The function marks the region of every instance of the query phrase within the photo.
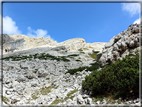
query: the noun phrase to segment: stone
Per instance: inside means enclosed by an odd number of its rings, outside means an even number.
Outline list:
[[[65,102],[70,105],[69,103],[73,102],[71,101],[73,100],[69,99]]]
[[[87,104],[91,105],[92,101],[92,99],[91,98],[87,98]]]
[[[77,98],[77,104],[83,104],[84,102],[84,100],[81,95],[78,95]]]
[[[26,79],[23,75],[19,75],[16,80],[16,81],[21,82],[26,81]]]
[[[28,77],[26,78],[31,79],[36,78],[36,75],[33,73],[28,72],[25,77]]]
[[[109,42],[105,44],[105,48],[107,48],[111,47],[114,43],[114,38],[112,38]]]
[[[38,86],[37,83],[38,82],[32,82],[31,85],[31,87],[35,87]]]
[[[82,95],[83,100],[84,99],[88,98],[88,95]]]
[[[11,104],[14,104],[18,102],[20,100],[12,99],[11,100]]]
[[[39,79],[41,77],[45,77],[49,74],[46,72],[45,71],[45,70],[38,70],[38,75]]]
[[[52,86],[54,87],[58,87],[59,85],[57,81],[56,80],[52,82],[51,85]]]
[[[13,91],[7,90],[4,92],[8,95],[11,95]]]
[[[129,47],[133,48],[134,46],[134,41],[132,41],[129,43]]]

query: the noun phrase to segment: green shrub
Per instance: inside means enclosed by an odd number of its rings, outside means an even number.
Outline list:
[[[78,67],[80,68],[72,69],[69,70],[64,74],[69,73],[72,75],[77,72],[82,71],[87,67]]]
[[[77,68],[75,69],[71,69],[69,70],[64,74],[69,73],[72,75],[77,72],[80,72],[84,70],[86,71],[91,71],[96,70],[100,67],[99,66],[98,62],[94,62],[96,63],[91,63],[91,66],[90,67],[86,66]],[[85,69],[86,69],[87,70],[85,70]]]
[[[118,97],[125,98],[129,98],[133,96],[133,95],[138,97],[139,87],[139,55],[137,52],[136,55],[131,58],[131,55],[127,56],[121,60],[118,60],[110,65],[109,66],[107,65],[102,69],[99,72],[95,70],[90,75],[85,77],[85,79],[82,83],[82,88],[83,90],[87,90],[89,93],[90,91],[92,92],[92,96],[102,95],[108,93],[112,93],[110,94],[114,95],[114,98],[120,98]]]
[[[83,62],[81,60],[77,59],[76,61]]]
[[[68,57],[68,56],[58,56],[58,57],[50,55],[51,54],[45,53],[47,54],[43,53],[39,53],[41,54],[35,53],[37,54],[26,56],[20,56],[22,57],[18,56],[11,56],[4,58],[3,59],[3,60],[7,60],[8,61],[11,57],[12,61],[17,61],[27,59],[31,60],[32,58],[37,59],[43,60],[47,60],[47,59],[60,61],[63,60],[61,61],[69,62],[70,60],[65,57]],[[70,57],[74,56],[78,56],[78,54],[72,54],[74,55],[69,55],[69,58]]]
[[[79,56],[79,54],[70,54],[72,55],[68,55],[68,57],[73,56]]]
[[[78,51],[84,51],[82,49],[78,49]]]

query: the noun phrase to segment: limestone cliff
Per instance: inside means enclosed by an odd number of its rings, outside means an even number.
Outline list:
[[[107,43],[105,45],[103,49],[100,53],[97,54],[97,60],[99,61],[100,65],[100,67],[104,67],[107,64],[111,64],[111,63],[116,61],[117,59],[121,59],[130,53],[132,54],[136,54],[134,53],[136,50],[140,50],[140,45],[139,47],[141,34],[140,31],[140,24],[133,24],[129,26],[128,29],[122,32],[115,36]]]

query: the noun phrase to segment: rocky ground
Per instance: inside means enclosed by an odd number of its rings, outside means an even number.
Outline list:
[[[84,65],[89,66],[90,62],[91,63],[96,61],[91,57],[84,51],[84,53],[76,52],[65,52],[61,51],[57,52],[53,51],[49,51],[46,53],[53,54],[54,52],[54,56],[67,56],[65,57],[70,60],[69,62],[53,60],[50,59],[46,60],[34,59],[33,57],[31,60],[27,59],[25,59],[18,61],[12,61],[12,57],[9,61],[3,60],[3,93],[2,97],[4,106],[5,105],[37,105],[61,105],[59,106],[64,105],[64,106],[71,105],[89,105],[93,106],[103,104],[103,105],[108,104],[114,104],[116,105],[121,104],[125,105],[127,104],[138,105],[140,104],[139,99],[132,100],[128,101],[122,101],[121,103],[121,99],[120,99],[113,101],[112,101],[107,98],[103,98],[100,102],[97,98],[93,98],[89,96],[89,93],[82,93],[82,80],[84,80],[86,75],[88,75],[92,72],[83,70],[82,72],[78,72],[73,75],[69,74],[70,73],[64,74],[70,69],[77,68]],[[72,57],[67,57],[69,55],[73,55]],[[80,55],[76,56],[73,54],[78,54]],[[80,58],[80,61],[75,61]],[[28,54],[24,54],[28,56],[30,55]],[[89,52],[93,54],[91,51]],[[84,57],[88,55],[88,57]]]

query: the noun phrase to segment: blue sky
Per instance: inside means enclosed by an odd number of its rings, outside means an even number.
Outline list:
[[[107,42],[114,36],[123,31],[127,29],[129,25],[133,24],[135,21],[139,23],[139,4],[137,3],[3,3],[3,33],[9,34],[10,35],[21,34],[26,35],[30,37],[49,37],[58,42],[62,42],[69,39],[74,38],[84,38],[87,43],[100,42]]]

